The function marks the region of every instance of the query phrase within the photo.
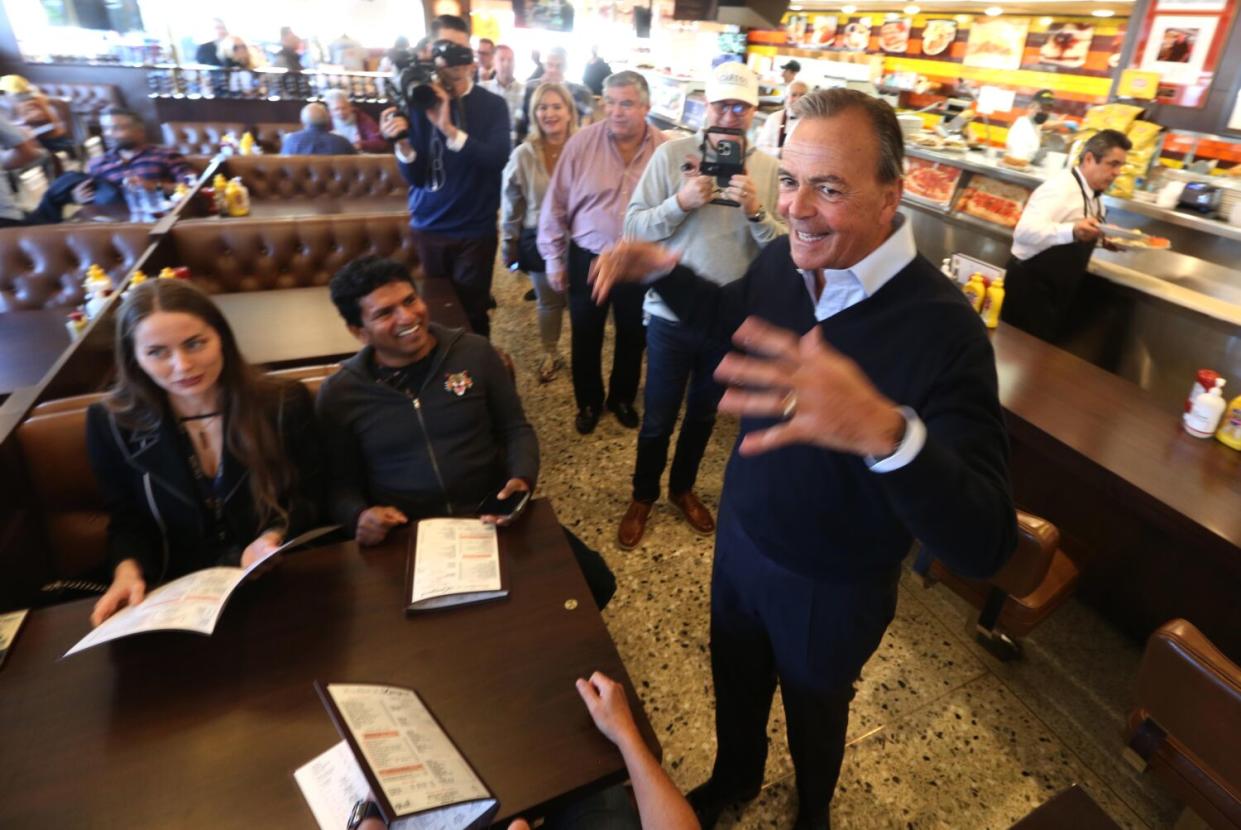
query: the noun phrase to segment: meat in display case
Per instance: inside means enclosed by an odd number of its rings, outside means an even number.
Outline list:
[[[1030,188],[1005,182],[975,173],[961,190],[955,206],[955,211],[1010,229],[1015,228],[1031,192]]]

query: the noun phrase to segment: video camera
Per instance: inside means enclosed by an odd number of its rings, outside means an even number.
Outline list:
[[[715,177],[719,189],[723,190],[729,186],[732,176],[745,173],[745,131],[738,129],[719,127],[708,127],[704,132],[704,136],[700,151],[702,160],[699,165],[699,174]],[[712,200],[713,204],[736,206],[737,202],[721,197]]]
[[[409,115],[415,112],[423,112],[434,106],[439,100],[430,84],[438,81],[437,73],[440,68],[470,65],[475,61],[473,49],[447,40],[440,40],[433,43],[431,60],[421,60],[413,49],[392,49],[387,55],[395,67],[393,79],[384,79],[385,92],[403,114]]]

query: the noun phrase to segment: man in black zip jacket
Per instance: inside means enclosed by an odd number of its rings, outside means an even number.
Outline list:
[[[1016,522],[1008,476],[1008,444],[998,396],[994,356],[984,327],[957,287],[917,252],[911,227],[900,213],[903,141],[895,115],[886,102],[840,88],[809,93],[797,104],[798,122],[781,155],[778,204],[790,234],[768,245],[741,279],[723,286],[701,278],[652,243],[625,243],[599,257],[593,283],[600,300],[616,282],[650,280],[683,323],[747,351],[726,356],[714,375],[730,386],[720,410],[741,415],[740,436],[725,471],[712,576],[710,646],[716,705],[717,754],[711,778],[688,795],[704,830],[710,830],[726,806],[755,797],[763,780],[769,710],[779,682],[799,800],[797,830],[829,828],[830,804],[842,762],[853,685],[894,616],[902,561],[916,538],[961,575],[984,579],[1000,569],[1016,547]]]
[[[433,324],[406,265],[368,255],[350,262],[333,277],[330,286],[332,300],[363,348],[321,385],[316,407],[330,466],[329,508],[337,522],[352,530],[360,545],[380,544],[393,527],[426,517],[475,515],[482,501],[493,495],[501,499],[535,489],[539,468],[538,438],[527,420],[510,373],[491,344],[482,336]],[[602,609],[615,589],[615,580],[599,554],[565,531],[597,603]]]

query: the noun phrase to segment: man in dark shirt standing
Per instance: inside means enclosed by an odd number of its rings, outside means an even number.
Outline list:
[[[398,167],[409,185],[409,207],[414,241],[426,275],[433,278],[448,278],[453,282],[473,331],[485,337],[489,335],[489,310],[492,306],[491,285],[498,242],[498,217],[502,173],[510,153],[510,122],[505,100],[473,83],[474,61],[469,45],[468,25],[460,17],[442,16],[436,19],[440,37],[436,42],[437,82],[432,85],[439,102],[422,112],[400,113],[391,107],[381,115],[380,127],[385,137],[394,140]]]
[[[711,645],[718,751],[711,778],[688,796],[707,830],[727,806],[755,797],[761,785],[767,749],[766,725],[777,680],[782,692],[799,799],[798,829],[830,827],[829,807],[842,761],[853,684],[894,616],[901,562],[916,538],[958,573],[983,579],[1000,568],[1016,547],[1016,528],[1007,470],[1007,439],[999,405],[994,357],[982,323],[953,284],[916,252],[909,224],[900,216],[903,140],[891,107],[858,91],[831,89],[809,94],[798,105],[799,123],[786,143],[779,174],[779,211],[788,221],[790,235],[768,245],[742,279],[721,287],[676,264],[676,256],[651,243],[625,243],[598,258],[594,291],[600,299],[619,281],[633,282],[664,274],[652,284],[685,325],[706,330],[752,354],[726,356],[715,377],[731,385],[719,408],[742,415],[741,437],[728,463],[721,502],[712,584]]]

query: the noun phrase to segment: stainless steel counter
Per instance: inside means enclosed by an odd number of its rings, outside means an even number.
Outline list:
[[[1170,403],[1182,396],[1195,368],[1214,367],[1237,386],[1241,381],[1241,229],[1212,219],[1126,199],[1105,197],[1109,222],[1171,239],[1173,250],[1095,251],[1070,332],[1061,346],[1132,381]],[[901,209],[911,222],[920,252],[935,261],[958,251],[1002,266],[1009,258],[1013,233],[1007,228],[906,198]],[[908,155],[1033,188],[1054,172],[1045,169],[1013,170],[975,151],[964,154],[906,147]]]

